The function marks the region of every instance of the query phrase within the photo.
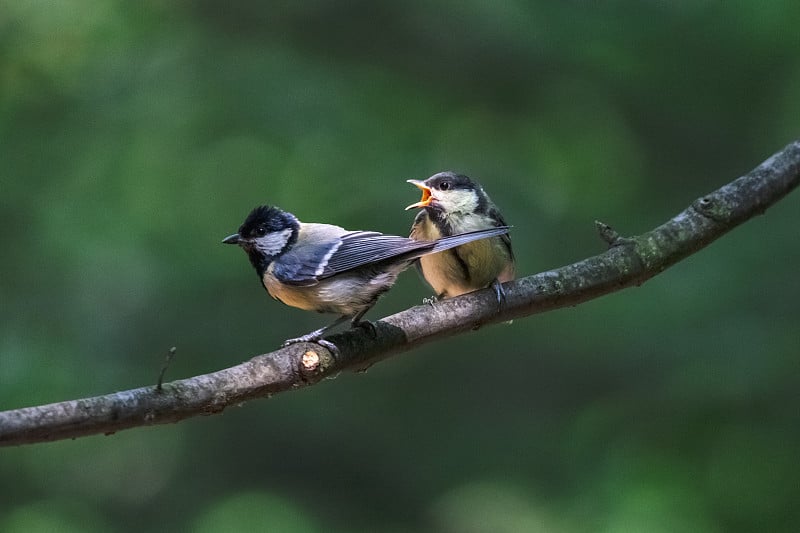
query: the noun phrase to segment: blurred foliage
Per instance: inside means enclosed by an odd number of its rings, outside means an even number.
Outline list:
[[[401,210],[418,196],[405,180],[457,169],[481,180],[510,221],[522,275],[553,268],[602,251],[591,221],[599,218],[627,234],[643,232],[684,208],[691,200],[747,171],[800,133],[800,5],[796,2],[402,2],[212,2],[18,0],[0,5],[0,228],[5,251],[0,274],[0,409],[94,395],[154,383],[167,348],[179,347],[168,377],[182,377],[230,366],[328,321],[267,299],[243,254],[219,244],[259,202],[277,204],[306,220],[404,234],[414,215]],[[102,531],[412,531],[471,532],[795,531],[800,490],[798,394],[799,196],[795,193],[772,210],[643,286],[583,305],[450,339],[312,388],[181,424],[0,451],[0,530],[5,532]],[[409,272],[369,315],[373,319],[418,303],[429,291]]]

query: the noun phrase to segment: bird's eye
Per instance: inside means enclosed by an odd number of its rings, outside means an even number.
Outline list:
[[[443,181],[440,185],[440,189],[443,190],[448,190],[450,187],[450,182],[446,181]]]
[[[255,232],[257,236],[258,237],[262,237],[266,235],[267,231],[268,230],[264,227],[258,227]]]

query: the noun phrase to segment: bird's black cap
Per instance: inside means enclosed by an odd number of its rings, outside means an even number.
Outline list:
[[[465,175],[456,173],[452,171],[444,171],[434,175],[425,180],[424,183],[430,187],[436,189],[443,189],[443,186],[446,182],[445,189],[457,189],[468,190],[481,188],[472,179]]]

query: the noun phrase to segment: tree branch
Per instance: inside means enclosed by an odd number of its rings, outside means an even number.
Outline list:
[[[318,344],[298,344],[255,357],[245,363],[216,372],[164,384],[161,389],[151,386],[90,398],[0,412],[0,445],[15,445],[63,439],[101,433],[109,434],[133,427],[175,422],[192,416],[217,413],[231,405],[316,383],[325,377],[347,369],[364,368],[392,354],[409,350],[425,343],[493,323],[575,305],[633,285],[639,285],[707,245],[738,225],[767,209],[800,184],[800,143],[799,139],[772,156],[748,174],[697,200],[675,217],[650,232],[626,239],[604,223],[596,222],[600,235],[609,245],[607,252],[558,269],[530,276],[505,284],[506,300],[499,313],[493,290],[485,290],[429,305],[418,306],[385,318],[376,323],[376,335],[359,328],[328,337],[339,349],[337,357]]]

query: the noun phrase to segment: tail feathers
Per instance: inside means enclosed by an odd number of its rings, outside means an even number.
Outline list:
[[[440,252],[446,250],[477,240],[504,235],[509,232],[511,226],[499,226],[493,228],[473,231],[451,236],[444,237],[438,240],[434,246],[430,250],[425,250],[425,254]]]

